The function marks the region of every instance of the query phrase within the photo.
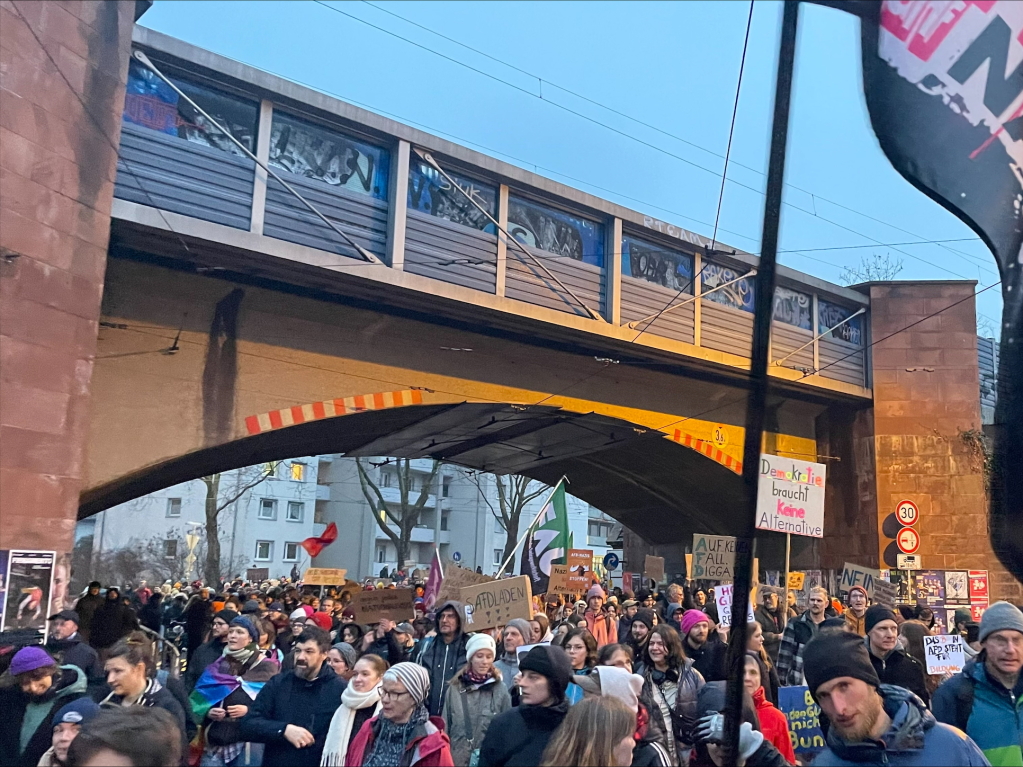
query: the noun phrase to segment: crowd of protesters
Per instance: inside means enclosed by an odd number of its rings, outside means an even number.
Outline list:
[[[820,709],[826,747],[811,760],[814,765],[1023,765],[1023,612],[1005,601],[992,604],[969,633],[970,613],[956,616],[957,630],[976,636],[965,648],[970,660],[959,674],[928,675],[923,646],[934,625],[925,608],[871,606],[867,592],[855,586],[841,605],[821,588],[810,589],[805,611],[762,588],[743,654],[729,655],[727,626],[721,626],[712,591],[672,583],[662,591],[607,592],[595,584],[578,602],[541,594],[531,620],[515,618],[499,629],[467,634],[462,603],[448,600],[428,610],[422,585],[414,585],[414,619],[360,624],[348,590],[309,588],[283,580],[257,583],[170,585],[119,589],[92,583],[73,609],[53,614],[47,641],[0,656],[0,765],[199,765],[233,767],[275,765],[412,767],[535,765],[723,765],[724,697],[732,656],[745,690],[736,763],[752,767],[810,763],[811,757],[795,753],[788,720],[778,706],[780,687],[804,685]],[[181,668],[161,668],[153,640],[181,645]]]

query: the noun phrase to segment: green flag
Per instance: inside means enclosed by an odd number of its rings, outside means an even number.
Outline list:
[[[532,583],[532,589],[535,594],[546,593],[548,586],[552,563],[564,562],[570,545],[570,537],[564,484],[559,482],[547,503],[529,531],[525,540],[521,557],[520,574],[530,576]]]

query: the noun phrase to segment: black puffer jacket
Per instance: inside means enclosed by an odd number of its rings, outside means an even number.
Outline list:
[[[568,703],[563,701],[551,707],[525,705],[505,711],[493,719],[481,746],[479,767],[534,767],[540,763],[542,755],[554,732],[561,724],[568,712]]]
[[[888,654],[886,658],[882,659],[874,655],[870,648],[869,637],[864,637],[872,665],[882,684],[894,685],[908,690],[914,693],[923,701],[925,706],[929,705],[929,694],[926,688],[924,668],[916,659],[909,655],[898,646]]]

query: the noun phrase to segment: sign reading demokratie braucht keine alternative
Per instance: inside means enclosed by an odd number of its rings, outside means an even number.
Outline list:
[[[823,532],[826,467],[822,464],[791,458],[762,454],[760,462],[761,477],[758,487],[757,517],[756,528],[791,534],[822,538]]]

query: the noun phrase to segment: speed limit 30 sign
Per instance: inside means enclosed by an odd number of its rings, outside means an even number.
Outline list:
[[[919,518],[919,510],[917,506],[913,501],[907,500],[903,500],[898,505],[896,512],[896,516],[900,524],[907,527],[915,525]]]

